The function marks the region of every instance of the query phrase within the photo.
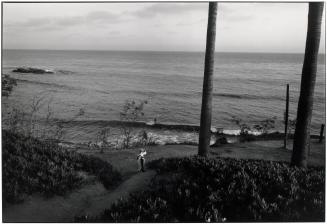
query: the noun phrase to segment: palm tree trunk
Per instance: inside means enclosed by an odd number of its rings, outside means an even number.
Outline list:
[[[215,45],[216,29],[217,4],[217,2],[210,2],[209,5],[208,23],[207,32],[206,48],[204,73],[203,88],[202,98],[201,117],[200,125],[199,142],[198,155],[202,156],[206,156],[209,150],[211,133],[210,130],[211,126],[212,108],[212,100],[213,84],[214,62]]]
[[[302,70],[301,87],[297,113],[297,119],[294,140],[292,157],[291,162],[292,165],[302,167],[307,167],[307,161],[308,153],[310,145],[310,129],[312,113],[314,92],[316,77],[317,65],[317,61],[319,46],[321,30],[321,23],[324,4],[323,2],[309,2],[309,7],[308,20],[307,35],[305,53],[303,66]]]

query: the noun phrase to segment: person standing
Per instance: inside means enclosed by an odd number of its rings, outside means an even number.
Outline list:
[[[145,168],[144,170],[145,164],[145,156],[147,153],[145,149],[146,148],[142,148],[141,147],[140,152],[137,157],[137,159],[139,167],[138,171],[141,172],[139,171],[145,172]]]

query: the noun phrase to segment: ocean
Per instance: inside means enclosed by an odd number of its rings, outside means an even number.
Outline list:
[[[121,111],[126,100],[130,99],[148,101],[144,108],[144,114],[143,121],[148,122],[155,120],[159,123],[168,124],[200,125],[201,98],[204,64],[204,53],[198,52],[151,52],[129,51],[73,51],[51,50],[3,50],[2,59],[2,74],[8,74],[18,80],[18,84],[10,96],[2,98],[2,109],[18,106],[28,109],[34,97],[45,96],[52,108],[54,118],[61,120],[73,118],[82,108],[85,114],[75,119],[68,128],[67,133],[69,141],[85,142],[93,140],[100,127],[106,126],[108,121],[119,120]],[[283,131],[283,119],[285,108],[286,84],[290,84],[290,119],[295,119],[298,100],[303,59],[303,54],[240,53],[239,53],[216,53],[215,58],[212,126],[232,132],[238,130],[238,126],[231,120],[235,116],[250,125],[254,125],[265,119],[276,117],[274,130]],[[325,55],[319,55],[312,122],[312,134],[318,134],[321,124],[325,122]],[[11,72],[15,67],[26,66],[53,70],[55,74],[24,74]],[[190,132],[183,133],[177,130],[160,131],[171,139],[182,138],[197,138]],[[42,112],[47,112],[45,107]]]

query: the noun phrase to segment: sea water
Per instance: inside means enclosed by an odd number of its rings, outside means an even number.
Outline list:
[[[204,52],[151,52],[129,51],[72,51],[50,50],[3,50],[2,74],[8,74],[18,80],[18,84],[9,98],[2,97],[2,106],[8,108],[17,105],[28,109],[33,98],[43,96],[51,106],[53,118],[65,120],[72,118],[82,109],[85,113],[77,118],[68,128],[69,138],[73,141],[87,141],[95,137],[100,125],[112,120],[119,120],[122,107],[127,99],[148,101],[144,108],[144,116],[141,120],[147,122],[155,120],[159,123],[172,124],[199,125],[200,121],[201,101],[204,65]],[[238,53],[237,53],[216,53],[215,57],[212,111],[212,126],[232,132],[237,132],[239,127],[231,120],[234,116],[251,126],[257,124],[261,121],[272,117],[276,118],[274,130],[283,131],[286,91],[286,84],[290,84],[290,119],[295,119],[299,94],[303,58],[303,54]],[[312,121],[312,134],[318,134],[321,124],[325,122],[325,55],[319,55]],[[26,66],[52,70],[55,74],[32,74],[15,73],[11,70],[22,66]],[[168,138],[194,136],[190,133],[182,133],[177,130],[167,130],[159,132]],[[46,107],[43,112],[46,113]]]

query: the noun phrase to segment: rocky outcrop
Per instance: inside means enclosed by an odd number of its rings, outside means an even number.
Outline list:
[[[53,74],[54,72],[50,70],[44,69],[35,68],[29,67],[19,67],[15,69],[11,72],[22,73],[26,73],[43,74]]]

